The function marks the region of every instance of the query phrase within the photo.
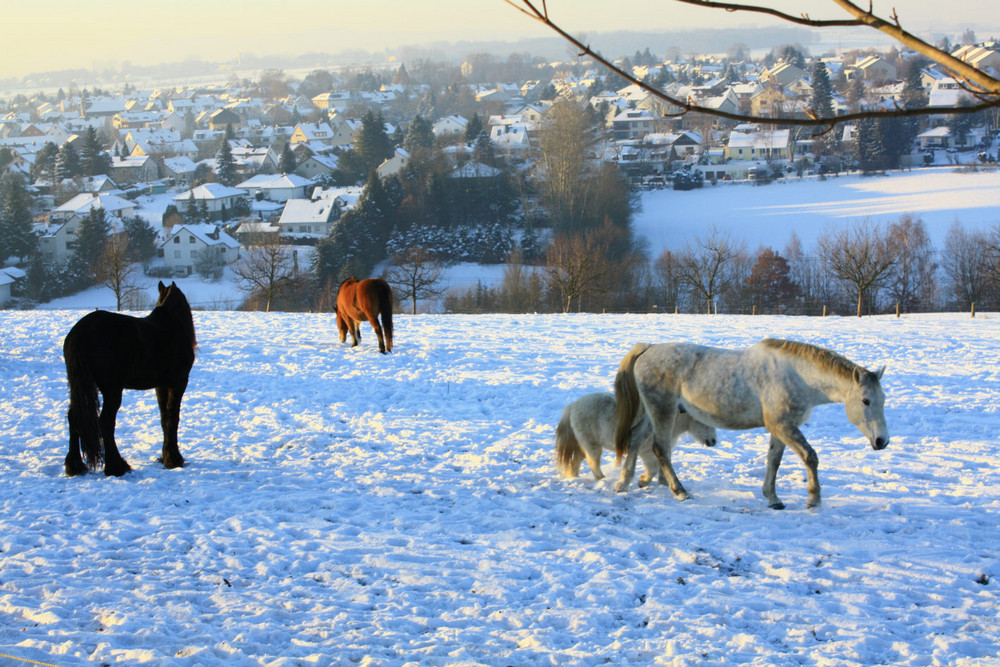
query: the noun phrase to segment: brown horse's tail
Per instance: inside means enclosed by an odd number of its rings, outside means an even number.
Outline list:
[[[616,462],[620,465],[622,456],[627,453],[633,424],[641,409],[641,405],[634,375],[634,366],[638,357],[649,348],[649,344],[641,343],[635,345],[625,356],[621,362],[614,383],[614,390],[616,401],[616,430],[615,434]]]
[[[104,447],[98,419],[99,407],[97,386],[71,341],[64,346],[64,350],[70,393],[70,403],[67,415],[69,425],[71,450],[75,440],[78,439],[84,461],[90,470],[100,470],[104,464]]]
[[[392,351],[393,343],[393,296],[391,287],[385,282],[385,298],[379,299],[380,317],[387,351]]]
[[[583,454],[571,425],[571,406],[567,406],[564,410],[561,418],[556,428],[555,455],[557,471],[565,478],[574,478],[578,476]]]

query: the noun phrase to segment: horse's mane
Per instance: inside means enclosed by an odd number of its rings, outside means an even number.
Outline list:
[[[190,305],[182,291],[175,284],[171,284],[163,294],[154,310],[162,308],[175,314],[184,330],[185,335],[189,338],[192,349],[197,349],[196,333],[193,321],[193,317]]]
[[[837,353],[811,344],[783,339],[768,338],[761,341],[763,345],[790,355],[806,359],[818,365],[822,368],[832,371],[844,377],[851,378],[856,370],[867,373],[865,369]]]

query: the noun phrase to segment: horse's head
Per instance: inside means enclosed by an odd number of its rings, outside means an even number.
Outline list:
[[[700,422],[693,420],[688,431],[696,441],[700,442],[709,447],[714,447],[717,443],[717,432],[715,428]]]
[[[884,404],[885,396],[880,383],[885,368],[884,366],[876,372],[867,371],[861,368],[854,368],[851,385],[844,403],[848,419],[868,438],[873,449],[878,450],[884,449],[889,444],[889,436],[884,417]]]
[[[184,329],[189,331],[192,348],[197,347],[196,337],[190,305],[180,288],[173,281],[169,286],[165,286],[161,280],[158,284],[159,295],[156,308],[161,308],[170,313],[180,322]]]

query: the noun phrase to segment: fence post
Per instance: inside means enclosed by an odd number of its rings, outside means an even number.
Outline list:
[[[900,304],[898,301],[896,304],[896,317],[899,318],[900,316]]]
[[[972,302],[971,307],[971,317],[975,318],[975,302]]]
[[[826,317],[827,313],[827,307],[825,304],[823,307],[822,316],[825,317]]]
[[[753,305],[752,308],[752,315],[756,315],[756,305]]]

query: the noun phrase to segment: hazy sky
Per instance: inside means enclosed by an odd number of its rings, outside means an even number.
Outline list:
[[[143,64],[181,61],[193,55],[208,61],[230,61],[241,52],[259,55],[329,52],[358,48],[373,51],[436,41],[505,40],[554,35],[549,30],[519,13],[503,0],[167,0],[0,0],[0,77],[22,76],[29,73],[128,62]],[[759,15],[725,13],[664,0],[548,0],[548,7],[553,20],[572,32],[589,34],[612,30],[640,30],[778,23]],[[895,6],[905,27],[918,32],[934,29],[982,27],[983,38],[1000,22],[1000,4],[993,0],[874,0],[875,11],[886,16]],[[817,18],[844,18],[844,13],[829,0],[771,0],[768,5]]]

